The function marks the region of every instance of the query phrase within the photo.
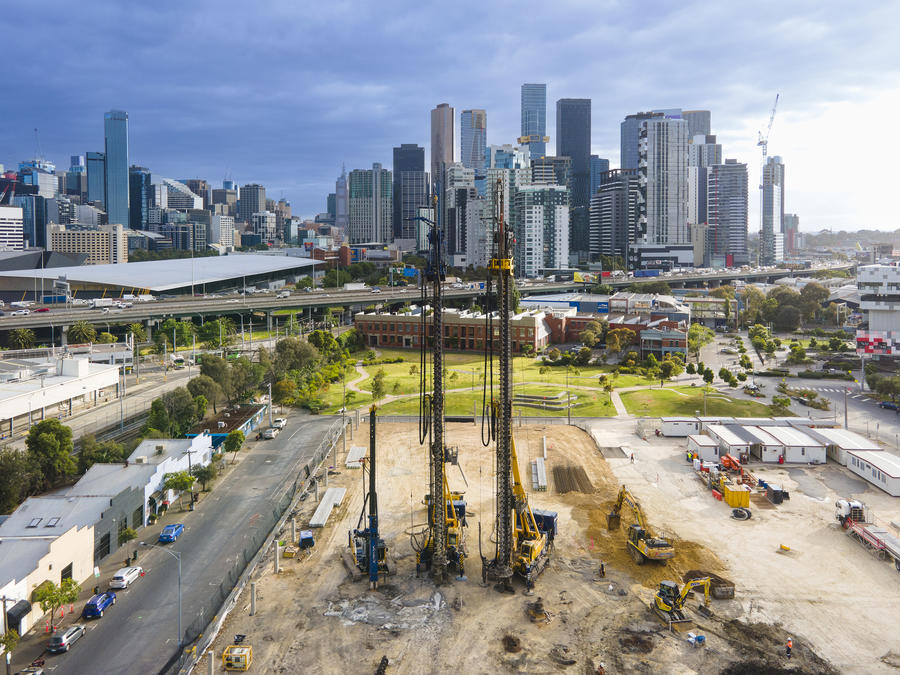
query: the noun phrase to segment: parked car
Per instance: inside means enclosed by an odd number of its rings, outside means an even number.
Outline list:
[[[116,603],[116,594],[110,590],[105,592],[95,595],[89,599],[82,612],[82,617],[86,619],[95,618],[102,618],[105,609]]]
[[[281,430],[275,427],[269,427],[263,431],[262,436],[265,439],[269,440],[274,439]]]
[[[134,566],[130,567],[122,568],[115,573],[109,584],[110,588],[124,589],[142,576],[143,572],[142,568],[138,566]]]
[[[278,429],[282,429],[286,426],[287,420],[284,418],[276,418],[273,422],[273,426]]]
[[[882,401],[877,405],[881,408],[897,411],[900,410],[900,406],[894,402],[886,401]]]
[[[50,637],[46,646],[49,651],[55,653],[64,652],[68,652],[72,644],[82,637],[85,633],[84,625],[74,624],[63,631]]]
[[[180,523],[166,525],[161,532],[158,539],[159,543],[166,543],[175,542],[179,536],[184,532],[184,526]]]

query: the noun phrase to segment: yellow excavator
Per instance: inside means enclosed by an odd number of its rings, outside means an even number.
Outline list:
[[[607,516],[607,522],[608,530],[616,530],[620,527],[621,517],[621,510],[624,504],[628,504],[632,510],[636,522],[630,525],[627,534],[627,548],[635,563],[640,565],[648,560],[663,563],[675,556],[675,548],[666,538],[655,536],[646,524],[643,512],[640,504],[623,485],[620,490],[616,501],[611,512]]]
[[[676,582],[666,580],[660,582],[659,589],[650,605],[651,608],[671,630],[673,624],[684,623],[691,621],[685,616],[684,607],[687,597],[694,588],[702,587],[704,592],[704,603],[699,605],[698,610],[702,615],[709,617],[712,613],[709,608],[710,592],[710,585],[711,581],[709,577],[690,579],[680,590]]]
[[[514,440],[510,434],[513,502],[513,531],[512,566],[513,572],[523,578],[530,589],[534,582],[549,561],[549,549],[547,535],[539,529],[520,478],[520,474]]]

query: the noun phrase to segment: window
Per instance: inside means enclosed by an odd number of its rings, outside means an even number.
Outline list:
[[[60,575],[61,579],[61,582],[66,579],[73,579],[73,565],[74,564],[70,563],[63,568]]]
[[[42,520],[42,518],[33,518],[26,527],[31,528],[36,528]]]
[[[45,526],[46,527],[51,528],[56,526],[60,520],[60,517],[54,517],[50,519],[49,520]]]

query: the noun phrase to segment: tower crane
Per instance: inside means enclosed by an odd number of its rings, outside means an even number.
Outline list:
[[[428,513],[427,534],[420,546],[413,536],[413,544],[417,558],[417,572],[423,565],[430,570],[437,585],[447,582],[449,568],[455,568],[459,578],[464,578],[465,543],[462,529],[465,525],[465,503],[462,493],[450,491],[446,473],[446,461],[457,462],[457,451],[449,451],[445,444],[444,429],[444,414],[443,351],[444,345],[442,284],[446,277],[446,268],[443,257],[444,243],[443,222],[434,196],[435,221],[420,218],[429,228],[429,249],[420,287],[422,312],[420,330],[420,372],[419,443],[429,442],[429,492],[425,499]],[[427,351],[432,353],[432,387],[427,391]],[[425,308],[430,303],[430,326]]]
[[[511,346],[511,295],[513,279],[513,236],[504,219],[503,196],[503,183],[499,179],[496,184],[495,200],[496,206],[492,256],[488,266],[489,275],[486,285],[486,297],[490,303],[492,280],[496,276],[497,287],[496,299],[499,327],[499,398],[493,398],[493,359],[495,342],[490,307],[486,313],[485,348],[485,375],[483,412],[490,411],[489,433],[485,435],[483,426],[482,441],[485,446],[493,439],[496,443],[496,508],[495,523],[496,551],[492,560],[481,554],[483,582],[496,581],[502,590],[511,590],[511,579],[514,574],[523,578],[529,590],[549,560],[549,547],[546,533],[539,529],[521,481],[512,429],[512,404],[511,387],[512,369]],[[490,380],[490,399],[488,407],[487,384]]]
[[[757,266],[759,266],[761,254],[763,246],[774,246],[774,242],[765,242],[764,237],[764,197],[765,167],[767,159],[767,153],[769,137],[773,126],[775,115],[780,94],[776,93],[775,100],[770,115],[765,134],[758,132],[758,139],[757,146],[761,148],[762,152],[759,191],[760,189],[760,235],[759,246],[757,252]]]

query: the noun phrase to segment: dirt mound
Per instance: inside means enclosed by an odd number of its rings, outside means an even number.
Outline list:
[[[716,629],[711,625],[704,626],[707,632],[718,634],[729,641],[732,646],[747,660],[732,664],[719,675],[742,675],[771,673],[775,675],[785,674],[818,675],[837,675],[838,671],[826,661],[810,650],[807,644],[794,633],[794,643],[793,658],[789,668],[783,666],[785,655],[785,640],[790,633],[782,626],[762,623],[747,623],[736,619],[719,624]],[[724,633],[719,633],[719,627]]]

